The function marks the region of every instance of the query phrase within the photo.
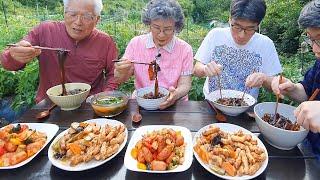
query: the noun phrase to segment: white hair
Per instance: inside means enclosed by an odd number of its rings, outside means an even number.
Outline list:
[[[92,0],[94,3],[94,11],[95,15],[99,15],[100,17],[101,13],[101,12],[103,8],[102,0]],[[70,1],[73,1],[71,0],[63,0],[64,7],[64,11],[66,11],[66,7],[67,8]]]

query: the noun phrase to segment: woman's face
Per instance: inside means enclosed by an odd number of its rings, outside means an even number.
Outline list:
[[[151,34],[152,32],[153,40],[154,42],[157,47],[162,47],[168,44],[172,39],[174,35],[175,27],[175,23],[173,19],[165,19],[167,20],[162,19],[159,19],[151,21],[150,28]]]
[[[320,28],[307,28],[307,34],[312,43],[310,44],[312,47],[312,49],[314,53],[318,60],[319,58],[320,60]]]
[[[230,24],[232,37],[236,44],[240,45],[244,45],[248,43],[258,28],[258,24],[259,23],[244,19],[230,19],[229,22]]]

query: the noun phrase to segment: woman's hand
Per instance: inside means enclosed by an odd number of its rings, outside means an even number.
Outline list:
[[[297,119],[297,123],[305,128],[305,129],[310,130],[315,133],[319,133],[320,131],[320,101],[306,101],[302,103],[295,109],[294,114]]]
[[[18,46],[16,47],[11,47],[9,48],[9,52],[12,58],[19,62],[23,63],[25,64],[29,62],[33,59],[41,54],[41,50],[40,49],[36,49],[31,47],[32,45],[27,41],[23,40],[17,43]]]
[[[126,59],[122,59],[120,62],[116,62],[115,64],[114,75],[115,78],[118,83],[122,83],[128,80],[133,73],[134,69],[133,63],[131,63],[131,61]]]
[[[174,104],[178,98],[179,96],[177,91],[176,88],[172,87],[170,87],[169,90],[169,94],[167,100],[162,103],[161,103],[159,107],[161,110],[166,108]]]

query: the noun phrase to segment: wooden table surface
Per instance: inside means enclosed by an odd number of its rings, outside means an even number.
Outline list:
[[[80,172],[70,172],[54,167],[48,159],[47,154],[48,146],[29,163],[19,168],[12,170],[0,170],[0,179],[95,179],[128,179],[132,180],[153,179],[175,179],[187,180],[192,179],[220,179],[208,172],[199,164],[194,157],[192,165],[187,171],[178,173],[168,174],[151,174],[134,172],[126,169],[123,163],[126,147],[114,158],[110,161],[100,166],[93,169]],[[320,162],[311,152],[310,148],[303,144],[300,144],[292,150],[286,151],[276,149],[265,142],[256,124],[254,119],[249,117],[246,112],[236,117],[228,117],[228,122],[234,124],[241,126],[256,134],[263,142],[268,150],[269,158],[269,162],[266,170],[256,179],[320,179]],[[121,114],[113,118],[124,123],[127,127],[129,132],[128,143],[137,126],[146,125],[174,125],[183,126],[189,129],[193,135],[201,128],[209,124],[217,122],[214,117],[214,113],[210,108],[206,102],[197,101],[179,102],[174,106],[162,111],[147,111],[142,109],[141,112],[143,118],[140,125],[132,124],[131,117],[131,113],[136,108],[137,104],[135,100],[130,100],[128,108]],[[50,117],[42,122],[58,124],[60,129],[57,134],[68,128],[72,122],[79,122],[94,118],[97,118],[89,104],[84,103],[80,108],[72,111],[61,111],[59,107],[52,110]],[[44,100],[28,111],[19,119],[19,122],[39,122],[35,117],[36,114],[50,107],[50,101]]]

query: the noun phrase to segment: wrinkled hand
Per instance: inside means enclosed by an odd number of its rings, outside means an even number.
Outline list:
[[[306,101],[302,103],[295,109],[294,114],[297,119],[297,123],[305,128],[305,129],[310,130],[315,133],[319,133],[320,131],[320,107],[320,101]]]
[[[114,76],[119,83],[125,82],[132,74],[134,69],[133,63],[130,62],[132,61],[125,59],[123,59],[119,62],[115,63]]]
[[[178,94],[175,88],[174,87],[170,87],[169,90],[169,94],[167,100],[162,103],[161,103],[159,107],[161,110],[166,108],[174,104],[178,98]]]
[[[246,79],[246,81],[245,86],[248,87],[252,88],[253,87],[261,87],[266,80],[267,79],[267,75],[263,73],[259,72],[255,72],[257,73],[253,73],[249,75]]]
[[[271,84],[271,88],[274,93],[275,94],[279,94],[282,99],[286,93],[287,94],[295,89],[295,84],[293,83],[288,79],[284,77],[282,77],[282,80],[281,84],[279,84],[279,80],[280,76],[277,76],[273,78]]]
[[[219,75],[221,74],[223,69],[222,65],[216,63],[216,62],[213,61],[205,65],[203,70],[205,75],[206,76],[210,77]]]
[[[27,63],[31,61],[34,58],[40,55],[41,54],[41,50],[40,49],[36,49],[31,47],[32,45],[27,41],[23,40],[19,42],[16,44],[20,46],[16,47],[11,47],[9,48],[9,52],[12,58],[22,63]]]

